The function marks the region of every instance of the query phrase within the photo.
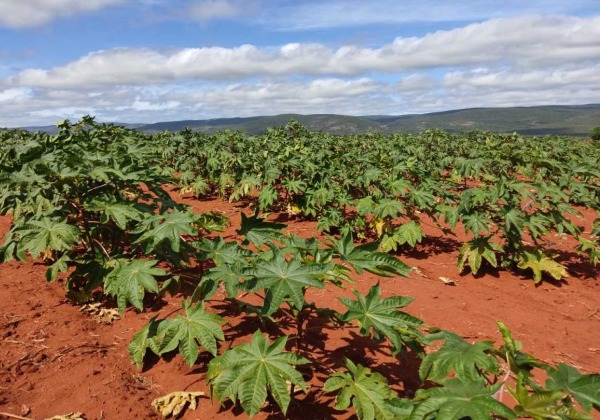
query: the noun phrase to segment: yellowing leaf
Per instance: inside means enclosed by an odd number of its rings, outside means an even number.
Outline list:
[[[151,402],[151,405],[164,419],[171,416],[175,418],[184,413],[186,409],[196,410],[198,403],[198,399],[205,394],[202,392],[196,392],[176,391],[162,397],[157,398]]]
[[[542,273],[545,272],[547,273],[556,280],[560,280],[563,278],[568,277],[568,273],[565,267],[552,259],[543,253],[538,248],[532,252],[525,251],[519,256],[518,267],[522,269],[532,269],[534,276],[534,282],[539,283],[542,279]]]

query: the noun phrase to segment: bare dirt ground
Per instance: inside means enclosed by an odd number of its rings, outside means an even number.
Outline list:
[[[66,300],[64,282],[47,283],[44,277],[45,266],[38,262],[19,263],[14,261],[0,266],[0,412],[32,419],[40,419],[79,411],[88,419],[146,419],[159,418],[149,405],[154,398],[179,390],[209,392],[204,380],[208,358],[202,354],[195,365],[189,368],[178,354],[163,360],[150,358],[141,372],[130,363],[127,347],[133,335],[153,316],[173,316],[180,308],[181,297],[149,302],[151,306],[141,313],[129,308],[122,318],[109,325],[99,323]],[[410,278],[381,278],[369,274],[356,277],[357,284],[344,290],[330,288],[309,293],[308,300],[341,311],[345,310],[336,297],[351,297],[353,287],[364,293],[379,280],[385,297],[395,294],[416,297],[405,310],[430,325],[454,331],[469,341],[500,340],[495,321],[502,320],[523,344],[523,349],[546,361],[568,363],[587,373],[600,372],[600,303],[598,270],[576,256],[574,241],[556,236],[547,239],[569,270],[571,277],[562,283],[545,281],[536,286],[526,275],[502,270],[489,270],[479,277],[457,273],[456,264],[461,237],[445,237],[437,229],[426,227],[427,239],[413,251],[398,253],[399,258],[414,268]],[[409,395],[418,385],[417,365],[412,359],[392,358],[388,346],[378,346],[359,336],[357,328],[322,328],[319,319],[310,320],[305,350],[313,358],[331,366],[340,367],[344,356],[384,373],[400,394]],[[287,419],[349,418],[348,414],[335,412],[332,397],[319,391],[328,371],[322,366],[316,366],[305,374],[310,387],[307,395],[299,394],[288,410]],[[225,325],[226,341],[221,346],[221,351],[233,343],[245,341],[260,324],[252,318],[241,318],[233,307],[214,301],[210,308],[230,321]],[[215,200],[183,199],[197,212],[220,211],[231,218],[232,226],[221,235],[232,240],[239,223],[239,211],[248,211],[238,205]],[[240,408],[222,407],[208,398],[201,399],[199,410],[186,413],[184,419],[247,418]],[[317,234],[315,222],[289,220],[289,231],[306,237]],[[269,406],[254,418],[260,419],[282,418],[275,406]],[[10,218],[0,218],[0,236],[10,228]],[[589,233],[591,214],[577,220]],[[294,329],[282,322],[278,332],[293,333]],[[439,277],[451,278],[455,285],[446,285]],[[271,219],[287,220],[286,215],[272,215]]]

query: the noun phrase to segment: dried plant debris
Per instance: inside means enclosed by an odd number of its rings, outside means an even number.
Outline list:
[[[97,322],[104,324],[111,324],[116,320],[120,319],[120,314],[116,308],[103,308],[102,303],[98,302],[96,303],[90,303],[82,305],[80,309],[81,312],[92,315]]]
[[[83,413],[79,412],[73,412],[68,414],[62,415],[57,415],[47,419],[45,420],[86,420]]]
[[[205,394],[202,392],[196,392],[176,391],[162,397],[160,397],[152,401],[152,407],[164,418],[172,417],[176,418],[184,413],[188,409],[195,410],[197,407],[199,398]]]

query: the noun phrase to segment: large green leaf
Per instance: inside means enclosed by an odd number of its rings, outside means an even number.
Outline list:
[[[113,201],[107,201],[96,199],[86,206],[87,210],[101,213],[100,221],[105,224],[109,219],[113,220],[120,229],[125,230],[129,221],[140,221],[141,219],[140,211],[133,206],[133,204]]]
[[[281,229],[285,228],[284,224],[269,222],[265,221],[265,219],[258,216],[258,212],[249,217],[242,212],[240,212],[241,218],[241,224],[240,229],[236,230],[236,233],[241,236],[245,236],[245,242],[251,242],[258,246],[278,238],[281,234]]]
[[[255,291],[264,289],[266,293],[262,311],[263,315],[269,316],[276,312],[284,301],[289,303],[296,309],[301,310],[305,302],[304,291],[308,287],[324,288],[324,284],[320,277],[328,272],[334,266],[330,264],[304,264],[298,256],[287,262],[284,253],[278,249],[274,249],[273,259],[267,260],[259,260],[254,268],[246,270],[244,274],[251,277],[246,286],[251,290]]]
[[[294,366],[311,363],[306,359],[293,353],[283,351],[287,340],[287,336],[281,337],[270,344],[268,339],[262,336],[261,331],[255,331],[251,342],[242,344],[227,351],[210,362],[207,377],[212,392],[220,403],[227,399],[235,402],[239,399],[244,410],[250,417],[254,416],[261,408],[269,392],[285,416],[291,399],[288,383],[299,386],[302,390],[306,390],[306,385],[300,373],[294,369]]]
[[[171,212],[159,215],[151,216],[144,220],[140,224],[134,231],[134,233],[143,233],[134,243],[144,244],[146,254],[156,249],[158,245],[164,241],[169,242],[173,252],[180,252],[181,235],[192,235],[196,233],[194,225],[195,219],[192,213],[175,210]]]
[[[393,296],[385,299],[381,299],[381,291],[379,283],[371,288],[366,296],[355,290],[354,293],[358,300],[353,300],[345,298],[340,298],[341,302],[348,307],[348,311],[339,317],[344,322],[356,320],[360,328],[361,335],[367,336],[372,334],[374,339],[379,340],[386,336],[392,344],[392,354],[398,353],[405,345],[421,352],[422,335],[417,328],[424,324],[421,320],[397,309],[406,306],[412,302],[414,298],[399,296]]]
[[[560,363],[556,369],[548,368],[547,371],[549,378],[546,382],[546,388],[551,391],[556,390],[564,391],[572,396],[587,412],[591,411],[593,406],[600,409],[600,374],[590,374],[586,375],[582,374],[575,368],[566,364]]]
[[[357,417],[361,420],[388,419],[398,419],[399,415],[395,401],[399,400],[397,396],[390,388],[384,376],[360,365],[355,365],[351,360],[346,359],[347,372],[336,372],[332,374],[323,386],[323,392],[336,392],[335,410],[346,410],[352,405],[356,411]],[[404,415],[408,415],[412,410],[412,406],[409,402],[405,407]]]
[[[431,420],[435,419],[454,420],[469,418],[473,420],[480,420],[492,418],[492,414],[507,419],[513,419],[517,417],[510,408],[495,399],[493,395],[501,385],[486,387],[483,379],[465,382],[455,377],[444,382],[443,386],[418,390],[414,403],[418,403],[409,419],[414,420]]]
[[[221,236],[213,240],[204,237],[200,242],[193,242],[192,245],[202,252],[199,257],[201,259],[212,259],[216,265],[229,264],[236,264],[245,263],[246,258],[252,254],[252,252],[239,246],[237,242],[225,242]]]
[[[18,246],[18,250],[27,250],[33,258],[37,258],[41,253],[48,250],[61,251],[70,250],[72,246],[79,242],[81,234],[79,228],[70,224],[53,220],[46,217],[42,219],[30,221],[20,228],[15,229],[14,233],[20,237]]]
[[[358,274],[362,274],[363,270],[382,276],[401,275],[407,277],[410,270],[408,266],[396,258],[384,252],[377,252],[377,243],[366,244],[355,248],[351,233],[348,233],[339,240],[329,236],[329,242],[328,247],[333,251],[335,256],[340,258],[341,260],[350,264]]]
[[[124,313],[128,301],[141,312],[143,308],[144,291],[158,293],[158,285],[155,276],[165,276],[168,272],[159,268],[154,268],[158,261],[154,260],[149,261],[137,259],[133,260],[119,259],[114,261],[114,269],[106,276],[104,287],[107,294],[117,297],[119,312]]]
[[[158,326],[157,337],[159,353],[162,354],[170,352],[178,348],[180,353],[188,365],[191,366],[195,363],[199,353],[199,344],[212,354],[217,355],[217,348],[216,339],[225,340],[220,324],[226,323],[224,319],[215,314],[205,312],[203,302],[193,307],[184,300],[183,305],[185,312],[185,316],[178,315],[176,318],[163,320]]]
[[[426,340],[431,341],[443,339],[446,340],[440,349],[426,356],[420,366],[419,371],[419,375],[422,381],[428,380],[439,383],[443,383],[452,371],[456,377],[462,380],[469,381],[475,381],[480,379],[490,373],[496,373],[498,370],[498,363],[495,357],[491,354],[494,349],[492,342],[484,341],[473,344],[468,343],[455,333],[447,331],[442,332],[428,336]]]
[[[591,416],[579,412],[572,407],[568,399],[569,406],[565,404],[564,393],[562,390],[537,390],[530,393],[524,384],[525,380],[523,375],[519,373],[515,389],[508,388],[518,404],[515,407],[515,411],[518,416],[524,418],[531,418],[535,420],[592,420]]]

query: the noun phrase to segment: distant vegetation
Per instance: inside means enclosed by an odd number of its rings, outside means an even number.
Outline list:
[[[384,134],[399,133],[416,133],[431,129],[443,129],[450,132],[459,132],[465,130],[481,130],[508,133],[516,132],[525,135],[560,135],[580,137],[588,137],[592,128],[600,125],[600,104],[573,106],[547,106],[500,108],[477,108],[416,115],[387,116],[383,115],[359,116],[348,116],[332,114],[307,115],[287,114],[241,118],[225,118],[205,120],[192,120],[160,122],[151,124],[124,124],[129,128],[134,128],[147,133],[154,133],[164,131],[178,131],[187,127],[194,130],[210,134],[229,129],[241,131],[251,135],[264,134],[269,127],[279,127],[294,119],[312,131],[318,131],[333,134],[357,134],[377,131]],[[27,127],[32,131],[38,130],[53,134],[58,131],[54,125],[44,127]]]

